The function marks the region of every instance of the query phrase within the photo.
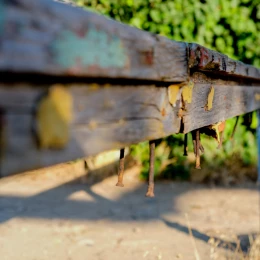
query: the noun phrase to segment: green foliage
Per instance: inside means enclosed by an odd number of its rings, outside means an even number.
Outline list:
[[[172,39],[190,42],[195,42],[207,47],[228,55],[232,58],[260,67],[260,5],[259,0],[148,0],[75,0],[76,3],[81,6],[141,29],[165,36]],[[253,121],[253,128],[248,130],[245,126],[238,126],[233,140],[229,140],[235,123],[235,119],[231,119],[227,121],[224,137],[223,148],[216,149],[217,145],[216,141],[206,136],[202,137],[202,142],[205,148],[205,153],[202,158],[202,163],[207,166],[213,168],[226,163],[230,160],[237,162],[240,161],[245,165],[250,165],[255,164],[257,159],[256,142],[254,132],[256,125],[256,117],[254,114]],[[183,135],[175,135],[162,140],[158,141],[156,152],[155,172],[157,177],[168,178],[187,178],[191,167],[194,167],[194,160],[182,156],[183,150]],[[146,179],[149,166],[149,158],[148,142],[132,147],[132,153],[137,159],[143,163],[143,168],[142,177]],[[192,143],[190,139],[189,144],[189,150],[193,151]]]

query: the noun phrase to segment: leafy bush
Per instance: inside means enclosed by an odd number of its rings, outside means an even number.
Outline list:
[[[195,42],[228,55],[233,58],[260,67],[260,7],[259,0],[170,0],[74,0],[78,5],[91,9],[122,22],[150,32],[162,35],[175,40],[180,40],[188,42]],[[231,119],[227,121],[224,137],[223,148],[216,149],[217,145],[215,141],[207,137],[203,137],[202,142],[205,148],[205,153],[202,158],[202,163],[210,169],[215,169],[216,167],[230,164],[230,160],[240,166],[247,165],[255,165],[257,160],[256,142],[254,132],[256,125],[256,117],[254,114],[253,121],[253,128],[248,130],[245,126],[238,126],[234,139],[231,142],[230,137],[233,130],[235,119]],[[158,141],[156,153],[155,171],[158,177],[169,178],[175,177],[183,179],[188,177],[191,167],[191,160],[182,156],[183,135],[175,135]],[[142,176],[146,178],[149,166],[149,158],[148,143],[142,143],[132,147],[132,154],[143,163],[143,169]],[[193,150],[191,140],[189,146],[189,151]]]

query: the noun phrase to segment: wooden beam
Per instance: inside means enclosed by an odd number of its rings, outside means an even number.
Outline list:
[[[252,83],[252,81],[243,81],[225,80],[217,78],[211,78],[200,72],[193,73],[192,79],[194,83],[194,87],[192,93],[192,102],[188,103],[186,102],[183,108],[183,132],[186,133],[196,129],[223,121],[227,119],[259,109],[260,103],[260,82],[256,83]],[[209,101],[211,89],[213,92],[212,99]],[[208,102],[211,102],[211,108],[207,109]]]
[[[23,73],[37,73],[49,75],[85,77],[128,78],[139,80],[149,80],[178,82],[188,80],[189,76],[189,69],[212,71],[245,77],[260,78],[260,71],[256,68],[231,59],[225,55],[196,44],[172,41],[164,37],[145,32],[82,9],[48,0],[18,0],[14,1],[0,0],[0,14],[1,18],[0,37],[0,71],[5,71]]]
[[[215,124],[228,118],[252,111],[260,108],[260,70],[252,66],[230,59],[225,55],[195,44],[177,42],[136,29],[87,11],[47,0],[0,0],[0,158],[0,174],[4,175],[42,167],[83,157],[95,155],[103,151],[127,146],[144,141],[157,139],[176,133],[186,133],[199,128]]]
[[[63,86],[71,97],[73,101],[72,113],[73,118],[69,126],[69,138],[63,147],[56,147],[57,143],[50,141],[43,147],[39,147],[40,138],[52,138],[48,136],[36,137],[39,130],[39,118],[37,110],[45,98],[44,94],[48,88],[54,89],[58,86],[38,86],[38,88],[22,85],[16,87],[0,85],[0,103],[4,113],[3,137],[5,141],[2,146],[1,171],[2,175],[41,167],[97,154],[103,151],[116,148],[121,148],[129,145],[147,140],[160,138],[175,133],[179,132],[181,119],[177,116],[178,108],[171,105],[168,98],[167,88],[153,85],[141,86],[114,86],[91,84],[71,84]],[[52,131],[51,124],[64,127],[58,132],[62,137],[65,126],[59,122],[59,118],[55,118],[55,123],[51,118],[56,112],[55,104],[51,111],[46,110],[44,130],[47,136]],[[63,105],[65,100],[59,100]]]
[[[84,77],[129,78],[146,80],[173,81],[185,81],[188,76],[186,43],[172,41],[166,38],[145,32],[82,9],[47,0],[24,0],[8,1],[0,0],[0,15],[1,19],[0,34],[0,70],[22,73],[37,73],[51,75]]]
[[[166,86],[156,85],[140,85],[136,86],[100,84],[93,83],[85,84],[80,83],[66,84],[43,85],[39,84],[36,88],[29,84],[0,84],[0,101],[3,121],[2,130],[1,174],[3,175],[46,166],[79,158],[91,156],[106,150],[125,147],[139,142],[161,138],[179,132],[187,132],[219,122],[235,116],[255,110],[260,108],[260,84],[232,81],[227,81],[220,79],[212,79],[201,73],[194,73],[190,82]],[[66,125],[58,107],[56,108],[55,100],[51,100],[51,110],[46,109],[41,113],[45,116],[40,116],[40,110],[49,98],[53,90],[62,88],[71,99],[73,104],[71,109],[72,119],[68,125],[68,138],[60,140],[66,131]],[[66,97],[60,93],[61,97],[57,102],[66,108]],[[43,134],[39,135],[41,124]],[[58,128],[58,137],[55,137],[55,132]],[[213,95],[209,93],[214,89]]]

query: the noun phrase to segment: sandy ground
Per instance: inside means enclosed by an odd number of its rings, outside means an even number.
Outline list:
[[[259,232],[259,200],[256,185],[251,184],[230,188],[211,188],[207,186],[189,183],[163,182],[156,184],[156,197],[152,199],[145,198],[146,184],[139,181],[137,167],[127,171],[125,175],[125,188],[115,187],[116,175],[91,185],[83,183],[81,178],[72,174],[65,174],[53,175],[49,172],[34,174],[17,175],[0,180],[0,260],[41,260],[54,259],[65,260],[150,259],[195,259],[195,245],[201,259],[224,259],[223,255],[234,255],[235,237],[240,237],[241,245],[245,251],[249,243],[247,239]],[[219,248],[208,243],[209,238],[220,241]],[[193,234],[194,242],[189,234],[189,225]],[[229,242],[228,246],[224,245]]]

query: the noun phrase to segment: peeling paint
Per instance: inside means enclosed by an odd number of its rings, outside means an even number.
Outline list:
[[[170,104],[173,104],[171,105],[176,106],[176,102],[178,99],[179,89],[180,91],[180,86],[178,85],[170,85],[168,88],[168,95]]]
[[[55,57],[55,61],[63,67],[69,69],[75,67],[91,66],[95,65],[101,68],[107,69],[112,67],[121,68],[125,67],[128,63],[128,58],[127,53],[123,45],[121,40],[116,36],[112,36],[105,32],[94,28],[90,27],[86,33],[80,36],[72,31],[66,30],[61,31],[58,38],[54,42],[52,47],[54,52]]]
[[[222,122],[219,122],[210,126],[211,129],[215,131],[216,135],[216,140],[217,138],[218,143],[220,143],[220,133],[224,131],[225,127],[225,121],[220,121]]]
[[[260,94],[258,93],[255,94],[255,99],[256,101],[260,101]]]
[[[91,131],[92,130],[96,129],[98,125],[96,121],[94,120],[90,120],[89,125],[88,123],[88,127]]]
[[[95,90],[100,89],[98,88],[101,86],[96,83],[92,83],[91,85],[90,83],[89,89],[91,90]]]
[[[72,112],[73,101],[71,96],[69,92],[62,85],[58,85],[58,84],[51,87],[47,96],[44,97],[39,103],[36,117],[37,119],[37,132],[40,145],[41,148],[54,148],[59,149],[64,148],[69,141],[69,125],[72,120],[73,115]]]
[[[194,82],[192,81],[190,81],[183,87],[182,92],[183,101],[189,103],[189,105],[192,101],[192,95],[194,84]]]
[[[207,100],[207,104],[205,105],[205,109],[206,111],[210,111],[211,110],[213,106],[214,92],[214,88],[215,87],[211,86],[208,96]]]

